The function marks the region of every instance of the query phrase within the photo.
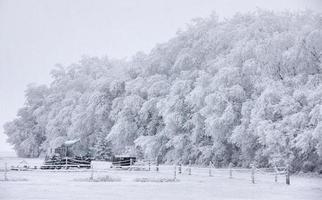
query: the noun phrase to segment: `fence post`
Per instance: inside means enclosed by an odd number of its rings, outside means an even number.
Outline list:
[[[8,181],[7,174],[8,173],[7,162],[5,162],[5,168],[4,177],[4,181]]]
[[[232,178],[232,170],[233,164],[231,162],[229,165],[229,178]]]
[[[251,177],[252,183],[255,184],[255,173],[256,167],[255,169],[255,164],[252,164]]]
[[[289,165],[287,165],[286,168],[286,184],[289,185],[290,185],[290,178]]]
[[[149,159],[148,162],[148,168],[149,166],[148,170],[151,171],[151,163]]]
[[[179,164],[178,169],[178,173],[181,174],[182,172],[182,164]]]
[[[274,165],[275,175],[275,182],[279,181],[278,180],[278,167],[277,169],[276,165]]]
[[[176,163],[174,166],[174,180],[176,180]]]
[[[156,163],[156,172],[160,171],[159,170],[159,163],[157,158]]]
[[[191,175],[191,163],[192,163],[190,159],[189,161],[189,166],[188,171],[188,175]]]
[[[210,160],[209,165],[209,175],[211,178],[212,174],[212,170],[211,172],[212,168],[212,162]]]
[[[65,157],[65,167],[67,170],[68,161],[67,157]]]
[[[90,180],[92,181],[94,178],[94,171],[92,163],[91,166],[91,171]]]

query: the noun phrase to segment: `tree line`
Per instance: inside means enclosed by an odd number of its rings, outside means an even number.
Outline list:
[[[154,159],[158,157],[164,162],[175,162],[186,163],[190,160],[197,164],[205,164],[211,161],[218,166],[225,166],[231,162],[238,166],[246,167],[255,162],[260,166],[266,166],[290,164],[294,170],[313,171],[322,169],[322,15],[308,12],[287,12],[279,13],[260,10],[252,13],[238,14],[229,19],[221,20],[214,14],[204,19],[195,19],[183,30],[167,42],[156,46],[148,53],[139,52],[129,60],[120,60],[92,57],[84,57],[78,62],[69,66],[58,66],[51,72],[52,78],[50,85],[28,85],[25,94],[25,104],[18,112],[16,118],[4,125],[4,129],[19,156],[26,157],[37,157],[45,153],[50,148],[58,147],[66,140],[80,138],[80,143],[72,149],[79,154],[89,153],[98,158],[113,154],[131,154],[141,158]]]

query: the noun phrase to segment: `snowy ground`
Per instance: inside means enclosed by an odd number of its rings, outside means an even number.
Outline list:
[[[116,178],[120,178],[121,182],[83,182],[78,180],[90,178],[91,170],[76,171],[70,172],[64,171],[9,171],[8,175],[9,181],[3,181],[4,177],[4,172],[0,170],[0,199],[17,200],[27,200],[50,199],[66,200],[75,199],[79,200],[98,199],[120,200],[131,199],[137,199],[142,200],[147,199],[156,200],[160,199],[164,200],[181,199],[187,200],[198,199],[206,200],[223,199],[227,200],[248,199],[283,200],[289,199],[295,200],[300,199],[307,200],[322,199],[322,178],[311,178],[296,176],[291,176],[291,186],[286,186],[284,176],[279,177],[278,183],[274,183],[274,177],[266,174],[256,174],[256,183],[252,184],[250,180],[250,174],[248,171],[242,172],[233,171],[233,179],[230,179],[227,171],[212,171],[213,176],[209,177],[207,168],[192,168],[192,175],[188,175],[184,167],[182,175],[176,174],[179,181],[173,182],[134,182],[138,178],[145,178],[157,180],[164,178],[172,179],[174,175],[173,166],[160,166],[160,171],[156,173],[154,165],[151,167],[151,171],[139,171],[113,170],[109,168],[109,163],[101,162],[94,162],[94,178],[104,177],[106,175]],[[3,169],[4,163],[7,162],[9,166],[18,164],[22,159],[16,158],[0,158],[0,168]],[[29,164],[38,166],[42,164],[42,159],[25,159]],[[25,179],[25,181],[11,181]]]

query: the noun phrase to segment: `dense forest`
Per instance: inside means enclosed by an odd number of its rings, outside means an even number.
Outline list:
[[[266,166],[290,164],[295,171],[322,171],[322,15],[309,12],[289,12],[277,13],[259,10],[253,13],[237,14],[229,19],[220,20],[215,14],[205,19],[195,19],[168,42],[156,45],[148,54],[139,52],[130,59],[125,60],[91,57],[84,57],[78,62],[69,66],[58,66],[51,72],[52,78],[50,85],[29,85],[25,93],[25,105],[18,111],[16,119],[5,124],[4,129],[19,156],[26,157],[37,157],[45,154],[48,149],[60,146],[65,140],[80,139],[80,143],[73,150],[80,154],[90,154],[97,158],[110,154],[130,154],[146,159],[161,158],[163,162],[179,162],[184,164],[191,160],[196,164],[205,164],[212,160],[217,166],[226,166],[231,162],[236,166],[248,167],[254,161],[259,166]]]

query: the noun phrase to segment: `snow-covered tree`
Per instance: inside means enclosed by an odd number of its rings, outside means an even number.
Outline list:
[[[50,147],[58,147],[64,140],[81,139],[73,151],[82,154],[90,152],[99,157],[112,153],[128,153],[144,158],[154,159],[158,158],[165,162],[179,162],[186,163],[190,160],[196,163],[203,164],[213,161],[216,165],[223,166],[232,162],[236,165],[248,166],[255,161],[261,166],[267,166],[275,164],[291,164],[295,170],[304,169],[307,164],[318,170],[322,163],[322,62],[322,36],[321,15],[308,12],[290,13],[286,12],[280,13],[259,10],[253,13],[238,14],[230,19],[220,20],[213,14],[208,18],[195,20],[168,42],[158,45],[147,54],[139,52],[131,59],[126,61],[84,56],[79,62],[66,67],[58,65],[52,72],[53,82],[48,86],[29,86],[26,92],[26,104],[18,111],[17,118],[6,124],[4,129],[19,155],[33,157],[45,152]]]

